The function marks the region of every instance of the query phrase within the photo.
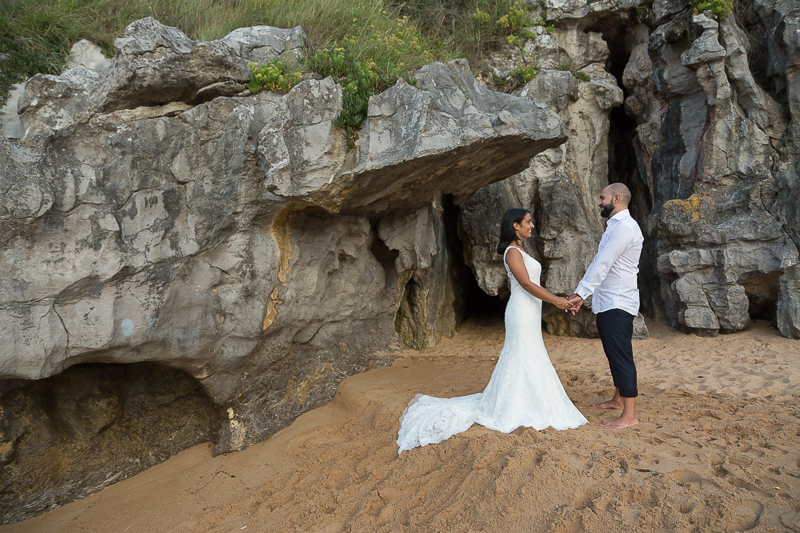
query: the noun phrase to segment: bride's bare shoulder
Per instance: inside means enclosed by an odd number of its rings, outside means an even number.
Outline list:
[[[505,251],[504,256],[504,258],[508,258],[510,254],[511,255],[514,256],[514,252],[510,252],[510,250],[514,250],[515,251],[517,256],[523,258],[523,260],[526,255],[528,255],[525,251],[525,250],[519,247],[515,246],[508,246]]]

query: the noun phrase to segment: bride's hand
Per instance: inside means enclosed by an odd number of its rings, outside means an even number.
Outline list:
[[[559,297],[558,297],[555,302],[552,303],[557,306],[559,309],[564,310],[568,310],[574,307],[574,304],[565,298]]]

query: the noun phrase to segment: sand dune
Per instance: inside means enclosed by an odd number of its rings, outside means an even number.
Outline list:
[[[765,531],[800,531],[800,343],[783,338],[761,321],[747,331],[711,339],[684,335],[658,323],[648,323],[652,339],[634,342],[640,377],[639,426],[624,431],[604,430],[598,426],[616,414],[586,406],[610,395],[611,383],[599,341],[545,336],[546,345],[569,395],[589,419],[590,425],[564,432],[521,429],[506,435],[477,426],[445,442],[397,454],[398,419],[408,401],[419,392],[445,397],[479,392],[487,382],[503,341],[502,322],[468,322],[456,337],[426,351],[405,351],[391,368],[370,371],[344,380],[331,404],[308,413],[268,441],[237,453],[212,458],[210,444],[192,448],[141,474],[36,519],[0,528],[0,532],[225,532],[248,531],[492,532]]]

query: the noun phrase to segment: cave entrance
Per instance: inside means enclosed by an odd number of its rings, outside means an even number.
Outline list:
[[[0,523],[7,524],[30,518],[50,509],[84,497],[106,486],[136,474],[194,445],[216,440],[219,415],[213,402],[197,379],[181,371],[152,362],[125,364],[92,363],[75,365],[54,376],[39,380],[0,380],[0,436],[8,446],[0,452]]]
[[[621,182],[628,186],[633,196],[630,207],[631,215],[643,228],[653,206],[651,191],[640,171],[636,150],[637,123],[635,118],[627,114],[623,105],[611,109],[609,117],[610,124],[608,154],[609,182]],[[605,69],[616,79],[617,85],[623,90],[623,98],[627,99],[630,93],[623,83],[623,73],[630,59],[632,47],[630,25],[621,21],[611,24],[606,21],[589,30],[600,32],[609,49],[609,55]]]
[[[446,240],[452,260],[452,272],[457,289],[455,308],[457,324],[460,325],[463,321],[471,319],[485,321],[503,320],[508,295],[500,296],[492,296],[486,293],[480,288],[474,273],[465,261],[464,246],[458,231],[458,224],[460,209],[455,203],[452,195],[443,195],[443,218],[446,236]]]
[[[632,192],[630,208],[631,215],[646,233],[647,220],[653,208],[654,194],[639,164],[637,129],[637,120],[626,113],[624,104],[612,109],[609,114],[608,159],[608,179],[609,183],[618,182],[626,184]],[[623,92],[623,99],[627,100],[630,93],[623,83],[623,75],[630,58],[633,45],[633,28],[638,22],[611,16],[599,20],[586,30],[600,32],[609,49],[609,55],[605,69],[612,75]],[[661,282],[657,274],[655,240],[646,235],[639,268],[639,286],[641,293],[642,313],[652,318],[664,316],[663,304],[660,293]]]

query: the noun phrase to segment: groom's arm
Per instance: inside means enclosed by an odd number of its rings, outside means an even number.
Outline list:
[[[608,274],[615,261],[621,256],[630,245],[634,237],[633,231],[626,226],[619,224],[613,229],[613,233],[609,235],[605,246],[599,250],[580,283],[575,291],[575,293],[582,301],[589,297],[602,283]]]

